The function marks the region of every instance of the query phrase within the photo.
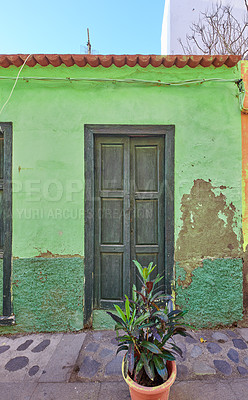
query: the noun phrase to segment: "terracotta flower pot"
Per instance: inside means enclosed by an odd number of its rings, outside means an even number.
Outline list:
[[[169,396],[170,388],[174,382],[176,378],[176,365],[175,361],[167,361],[167,366],[169,377],[167,381],[160,385],[155,387],[148,387],[140,385],[135,382],[128,376],[125,379],[124,372],[124,360],[122,363],[122,374],[124,379],[128,385],[131,397],[132,400],[168,400]]]

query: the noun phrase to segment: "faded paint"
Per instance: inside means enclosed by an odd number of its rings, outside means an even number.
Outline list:
[[[207,258],[223,258],[228,257],[232,258],[241,257],[242,253],[242,242],[238,241],[237,236],[233,230],[235,212],[235,208],[232,203],[227,206],[226,199],[223,193],[215,195],[211,182],[207,182],[202,179],[196,179],[191,189],[190,194],[184,194],[181,203],[181,208],[183,225],[178,237],[176,248],[175,257],[176,261],[180,262],[180,267],[184,268],[186,272],[184,281],[177,282],[185,287],[191,283],[193,270],[202,265],[202,259]]]
[[[197,208],[195,180],[206,188],[201,193],[203,200],[208,193],[207,209],[212,211],[211,221],[219,226],[224,236],[224,245],[218,241],[213,257],[234,257],[234,266],[239,255],[238,250],[242,243],[237,233],[241,227],[241,124],[236,85],[232,83],[213,83],[174,87],[160,87],[147,85],[104,82],[58,82],[29,80],[18,82],[11,98],[1,116],[2,121],[13,121],[13,258],[13,301],[17,324],[15,331],[67,330],[82,326],[82,304],[81,300],[83,280],[84,232],[84,184],[84,144],[83,137],[85,124],[174,124],[176,128],[175,141],[175,228],[176,256],[179,261],[192,261],[190,252],[185,245],[191,241],[185,236],[190,235],[192,241],[200,238],[200,222],[206,239],[205,226],[212,230],[216,239],[217,228],[208,224],[208,212],[204,210],[205,221],[200,215]],[[240,78],[239,66],[228,68],[224,66],[219,68],[209,67],[183,68],[145,67],[88,67],[42,67],[38,65],[32,68],[25,65],[21,76],[109,78],[172,81],[188,79],[200,79],[219,78],[227,79]],[[197,266],[201,265],[202,256],[209,257],[207,244],[202,241],[190,243],[190,249],[196,256]],[[204,279],[208,276],[199,274],[204,268],[193,269],[191,264],[192,282],[188,289],[197,288],[197,294],[205,287]],[[0,83],[0,98],[2,104],[8,97],[14,82],[6,80]],[[219,288],[223,279],[219,269],[220,263],[213,260],[213,267]],[[19,69],[13,66],[0,71],[2,76],[16,76]],[[232,323],[234,317],[229,312],[225,314],[225,323]],[[181,304],[186,293],[181,285],[178,294]],[[188,305],[190,317],[195,305],[193,298]],[[239,296],[236,301],[236,307],[242,311],[242,302]],[[218,297],[216,307],[225,308],[222,299]],[[209,324],[216,323],[215,317],[208,313]],[[187,209],[186,198],[192,199],[192,207]],[[105,312],[95,311],[94,326],[98,326],[96,315]],[[194,234],[193,224],[197,228],[198,236]],[[238,284],[243,280],[237,275]]]

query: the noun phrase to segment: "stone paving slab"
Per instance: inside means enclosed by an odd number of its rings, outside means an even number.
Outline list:
[[[39,383],[36,388],[30,399],[24,399],[27,400],[98,400],[98,397],[100,389],[100,383],[94,382],[93,384],[77,382],[75,383]],[[12,400],[12,398],[7,398],[3,400]],[[118,398],[121,400],[121,397]]]
[[[210,381],[206,382],[202,381],[188,381],[184,382],[177,382],[173,384],[170,391],[170,395],[169,400],[241,400],[246,398],[241,396],[242,386],[238,387],[236,392],[233,391],[229,383],[225,381]]]
[[[71,374],[75,364],[78,357],[79,352],[84,342],[86,335],[85,333],[80,333],[76,334],[68,333],[64,334],[56,348],[56,350],[43,370],[43,372],[39,379],[39,382],[64,382],[69,381]]]
[[[44,369],[52,356],[63,336],[63,334],[31,334],[33,335],[0,337],[0,353],[1,357],[0,370],[0,382],[6,382],[35,381],[40,377]]]
[[[99,395],[97,400],[129,400],[131,399],[128,386],[124,381],[120,382],[102,382],[101,385]]]
[[[247,343],[248,341],[248,328],[240,328],[238,329],[237,329],[239,333]]]
[[[37,385],[37,384],[33,382],[29,382],[9,383],[11,382],[4,383],[0,382],[0,399],[3,400],[31,400],[31,397]]]

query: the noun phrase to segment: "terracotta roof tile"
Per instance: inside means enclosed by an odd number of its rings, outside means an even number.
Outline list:
[[[82,67],[89,65],[92,67],[96,67],[100,65],[107,68],[113,65],[120,67],[127,65],[131,67],[138,65],[144,68],[151,64],[154,67],[158,67],[162,65],[167,68],[174,66],[181,68],[187,65],[192,68],[199,66],[208,67],[212,65],[217,68],[225,65],[228,67],[233,67],[241,60],[241,56],[233,55],[215,55],[211,56],[207,55],[170,55],[166,56],[154,55],[112,55],[64,54],[34,54],[29,57],[26,64],[30,67],[32,67],[38,64],[44,67],[50,65],[57,67],[63,64],[69,67],[75,65]],[[0,67],[7,68],[12,65],[19,67],[23,64],[28,55],[22,54],[16,54],[14,55],[0,55]]]

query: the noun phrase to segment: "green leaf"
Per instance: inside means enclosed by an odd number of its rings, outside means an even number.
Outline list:
[[[126,321],[126,317],[124,313],[118,305],[114,305],[115,308],[121,318],[125,323]]]
[[[127,352],[124,357],[124,374],[125,378],[127,378],[128,370],[128,365]]]
[[[143,275],[145,280],[147,280],[148,276],[148,271],[147,267],[144,267],[143,270]]]
[[[131,336],[127,335],[122,335],[124,336],[118,336],[117,339],[119,342],[123,342],[127,341],[128,342],[132,342],[132,340]]]
[[[155,264],[152,268],[153,262],[151,262],[148,267],[148,274],[149,276],[156,267],[156,266]]]
[[[173,336],[173,331],[168,332],[162,339],[162,342],[161,342],[163,346],[164,346],[167,341],[168,341],[171,336]]]
[[[148,266],[148,267],[149,272],[152,267],[153,263],[153,262],[150,262]]]
[[[138,374],[141,370],[143,368],[144,364],[143,359],[142,361],[141,357],[137,364],[135,370],[135,375],[139,375]]]
[[[136,315],[136,309],[134,309],[130,322],[130,326],[134,325],[133,324],[134,319]]]
[[[160,357],[166,360],[171,360],[171,361],[175,360],[175,356],[169,351],[164,349],[162,355],[161,353]]]
[[[137,294],[136,293],[137,289],[135,284],[133,284],[132,289],[132,298],[135,303],[137,300]]]
[[[143,269],[141,265],[137,260],[133,260],[133,261],[137,268],[139,272],[143,279]]]
[[[123,329],[125,329],[125,326],[123,322],[121,324],[117,323],[115,326],[115,330],[117,331]]]
[[[153,375],[155,379],[155,368],[154,363],[152,358],[150,362],[149,361],[150,371],[151,369],[152,377]]]
[[[182,317],[187,311],[178,310],[175,310],[171,311],[168,315],[169,318],[173,318],[171,317],[177,318]]]
[[[159,296],[164,294],[162,293],[164,292],[160,291],[156,293],[155,293],[151,299],[150,301],[152,302]]]
[[[148,376],[151,380],[154,380],[154,374],[153,376],[152,371],[149,365],[148,359],[147,358],[144,353],[141,353],[141,358],[144,364],[145,371]]]
[[[141,329],[149,327],[155,327],[158,323],[153,322],[155,321],[151,321],[151,322],[140,325],[139,328]]]
[[[111,312],[107,311],[107,315],[108,314],[112,317],[114,321],[121,325],[122,328],[124,325],[122,319],[116,315]]]
[[[126,299],[125,303],[125,307],[127,319],[128,321],[130,318],[130,305],[128,297],[125,295]]]
[[[134,322],[134,326],[136,326],[140,324],[150,317],[150,315],[148,312],[138,317]]]
[[[153,343],[144,340],[144,341],[141,342],[140,346],[141,346],[147,349],[153,353],[156,354],[161,354],[161,350]]]
[[[174,330],[174,334],[178,334],[185,337],[189,335],[186,331],[186,329],[182,327],[178,327]]]
[[[163,279],[163,276],[160,276],[159,273],[154,281],[154,286],[160,281]]]
[[[153,360],[155,365],[155,367],[159,375],[161,376],[163,380],[166,380],[168,373],[167,374],[167,369],[162,359],[158,357],[154,356]]]
[[[154,313],[153,316],[157,316],[158,317],[165,322],[168,322],[168,318],[167,314],[166,314],[161,311],[158,311]]]
[[[182,357],[183,352],[182,351],[178,346],[172,343],[171,342],[171,346],[176,353],[177,353]]]
[[[117,354],[121,351],[126,350],[128,350],[128,346],[126,345],[121,345],[117,350],[116,354]]]

